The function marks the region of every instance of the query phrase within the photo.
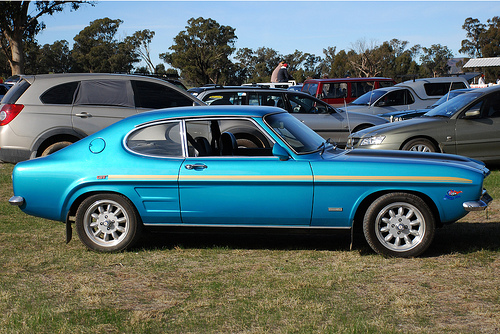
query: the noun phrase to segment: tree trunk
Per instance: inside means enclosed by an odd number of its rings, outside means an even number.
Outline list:
[[[13,75],[17,75],[24,74],[24,51],[22,39],[21,35],[19,39],[16,35],[11,38],[9,36],[9,41],[11,48],[11,58],[9,58],[9,62],[11,69]]]

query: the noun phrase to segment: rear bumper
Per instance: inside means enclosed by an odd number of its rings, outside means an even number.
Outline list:
[[[480,200],[476,201],[468,201],[463,203],[463,206],[466,211],[478,211],[485,210],[488,206],[488,205],[493,199],[486,191],[484,189]]]
[[[22,161],[29,160],[31,156],[31,152],[29,150],[17,149],[4,148],[0,148],[0,161],[12,163],[16,163]]]
[[[24,203],[24,198],[20,196],[13,196],[9,199],[9,203],[12,205],[17,206],[22,206]]]

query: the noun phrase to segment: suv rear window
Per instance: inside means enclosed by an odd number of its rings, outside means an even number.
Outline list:
[[[3,97],[2,102],[2,103],[9,104],[15,104],[20,97],[31,85],[30,83],[25,80],[22,80],[22,81],[16,84],[6,92],[8,93]]]
[[[74,94],[78,86],[78,82],[71,82],[69,83],[61,84],[53,87],[44,92],[40,97],[40,100],[45,104],[69,104],[69,105],[73,103]]]
[[[450,83],[443,82],[441,83],[428,83],[424,84],[424,88],[428,96],[442,96],[446,94],[451,90],[469,88],[462,82],[456,82]]]
[[[144,81],[133,80],[132,85],[134,90],[135,104],[137,108],[145,108],[156,109],[181,106],[193,106],[193,101],[177,91],[166,86],[150,82]]]

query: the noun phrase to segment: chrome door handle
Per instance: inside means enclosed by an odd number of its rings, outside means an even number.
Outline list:
[[[204,169],[208,168],[207,165],[206,165],[202,163],[197,163],[195,164],[189,164],[185,165],[185,168],[189,170],[198,169]]]
[[[82,113],[75,114],[75,116],[83,118],[87,118],[92,117],[92,114],[86,112],[82,112]]]

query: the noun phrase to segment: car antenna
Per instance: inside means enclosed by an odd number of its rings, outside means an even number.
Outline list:
[[[344,106],[347,120],[349,133],[351,133],[351,130],[350,123],[348,110],[345,97],[344,98]]]
[[[447,98],[446,101],[450,100],[449,99],[449,95],[452,89],[452,84],[454,83],[450,81],[450,85],[449,90],[447,94]]]

